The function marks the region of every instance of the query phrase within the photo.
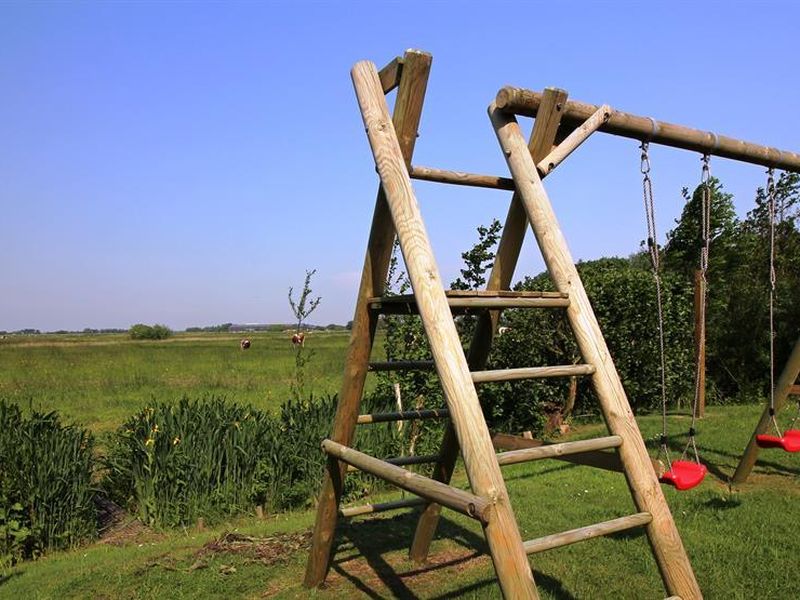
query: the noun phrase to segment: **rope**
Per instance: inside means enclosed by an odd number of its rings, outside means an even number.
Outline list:
[[[776,198],[774,176],[774,169],[770,167],[767,171],[767,201],[768,209],[770,249],[769,262],[769,280],[770,284],[769,299],[769,346],[770,368],[770,414],[772,423],[779,437],[783,436],[776,419],[775,412],[775,400],[774,377],[775,371],[774,348],[775,333],[774,322],[774,305],[776,288],[775,251],[775,226]]]
[[[643,176],[643,198],[647,228],[647,244],[656,291],[660,363],[660,379],[662,414],[662,433],[660,441],[660,453],[664,454],[671,469],[671,462],[668,451],[667,442],[667,410],[666,387],[666,369],[663,306],[660,270],[660,260],[655,217],[655,207],[652,182],[650,175],[649,143],[645,141],[641,145],[641,161],[640,170]]]
[[[710,154],[704,154],[702,158],[701,185],[701,244],[699,268],[703,290],[700,297],[699,316],[703,335],[700,343],[705,343],[706,306],[707,302],[707,272],[709,264],[711,233],[711,217],[712,195],[710,163]],[[701,387],[701,370],[700,353],[698,352],[695,373],[695,390],[691,423],[689,431],[689,439],[681,457],[685,458],[690,447],[693,451],[695,462],[700,462],[695,440],[697,415],[700,397],[702,392]]]

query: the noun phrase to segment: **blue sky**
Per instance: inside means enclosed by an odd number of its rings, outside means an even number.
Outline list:
[[[163,322],[175,328],[224,322],[280,322],[292,319],[286,298],[288,286],[301,286],[305,269],[318,269],[312,287],[324,299],[312,320],[323,324],[350,320],[374,201],[376,175],[349,78],[349,67],[362,58],[382,65],[411,46],[433,52],[434,60],[415,163],[485,173],[508,174],[484,109],[502,85],[565,87],[573,98],[791,150],[800,150],[799,91],[796,63],[799,8],[791,2],[648,2],[473,3],[373,2],[120,3],[1,3],[0,19],[0,329],[126,327],[135,322]],[[598,134],[546,181],[575,258],[630,254],[645,235],[637,142]],[[461,252],[473,244],[475,226],[506,215],[509,193],[416,183],[416,189],[445,281],[457,276]],[[652,153],[658,224],[662,235],[681,211],[680,188],[700,180],[700,157],[683,151],[657,147]],[[735,196],[737,209],[744,216],[765,173],[760,167],[716,159],[711,170]],[[520,274],[540,272],[542,264],[530,234],[520,264]]]

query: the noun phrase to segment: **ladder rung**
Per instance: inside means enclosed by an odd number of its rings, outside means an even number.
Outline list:
[[[363,414],[358,416],[357,424],[365,424],[411,420],[437,419],[442,418],[449,418],[450,414],[448,409],[443,408],[441,409],[435,409],[413,410],[397,412]]]
[[[517,189],[513,179],[505,177],[468,173],[421,166],[417,165],[413,165],[410,170],[410,176],[414,179],[429,181],[433,182],[476,187],[506,190],[512,191]]]
[[[531,291],[517,292],[505,290],[500,291],[446,290],[446,295],[451,311],[457,313],[473,310],[479,310],[513,308],[565,308],[569,306],[569,298],[567,294],[556,292]],[[369,308],[385,314],[414,314],[418,311],[414,295],[395,295],[397,296],[371,297],[368,302]]]
[[[395,457],[384,459],[385,462],[396,466],[404,466],[435,463],[439,459],[439,455],[419,455],[415,456]],[[358,468],[351,465],[347,470],[359,470]]]
[[[589,375],[595,372],[594,366],[587,364],[580,364],[578,365],[568,365],[535,367],[478,371],[472,372],[472,378],[474,383],[482,383],[524,379],[578,376],[585,375]]]
[[[792,385],[789,390],[789,395],[800,395],[800,385]]]
[[[515,450],[498,454],[498,463],[502,466],[546,458],[557,458],[563,456],[616,448],[622,445],[622,437],[614,435],[600,438],[544,445],[538,447]]]
[[[486,524],[489,520],[492,504],[483,498],[462,490],[420,475],[360,452],[328,439],[321,443],[323,451],[339,460],[415,494],[478,520]]]
[[[406,508],[415,507],[429,503],[424,498],[415,497],[405,499],[381,503],[368,504],[343,508],[339,509],[339,515],[343,517],[352,517],[367,514],[377,513]]]
[[[524,542],[524,547],[527,554],[531,554],[618,532],[646,525],[652,521],[652,515],[646,511],[635,514],[564,532],[547,536]]]
[[[398,361],[372,362],[368,364],[368,370],[373,372],[382,371],[422,370],[431,370],[435,368],[435,363],[432,361]]]

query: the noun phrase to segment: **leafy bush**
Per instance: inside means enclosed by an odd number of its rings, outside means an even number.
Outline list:
[[[0,400],[0,520],[0,566],[12,564],[18,560],[37,556],[46,550],[68,548],[96,536],[96,520],[91,483],[93,460],[93,438],[87,430],[62,424],[55,412],[43,414],[34,412],[26,418],[16,404]]]
[[[159,324],[152,325],[136,324],[129,329],[129,335],[132,340],[158,340],[165,339],[171,336],[173,332],[167,326]]]
[[[660,372],[654,282],[651,274],[625,259],[603,259],[579,264],[578,269],[614,361],[634,410],[653,409],[660,405]],[[507,334],[498,337],[490,359],[491,368],[582,363],[575,338],[562,311],[509,310],[504,313],[504,324],[510,328]],[[543,424],[542,409],[545,404],[563,404],[567,392],[568,380],[522,380],[484,386],[485,410],[491,427],[509,431],[540,430]],[[662,280],[667,356],[668,402],[689,401],[693,391],[692,314],[690,291],[676,277],[666,274]],[[591,391],[588,378],[579,378],[578,406],[582,411],[595,413],[598,405]],[[547,273],[532,278],[527,278],[517,287],[527,290],[553,289]]]

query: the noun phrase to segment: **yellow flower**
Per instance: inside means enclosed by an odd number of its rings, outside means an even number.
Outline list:
[[[145,446],[150,446],[154,444],[154,438],[150,437],[145,442]]]

